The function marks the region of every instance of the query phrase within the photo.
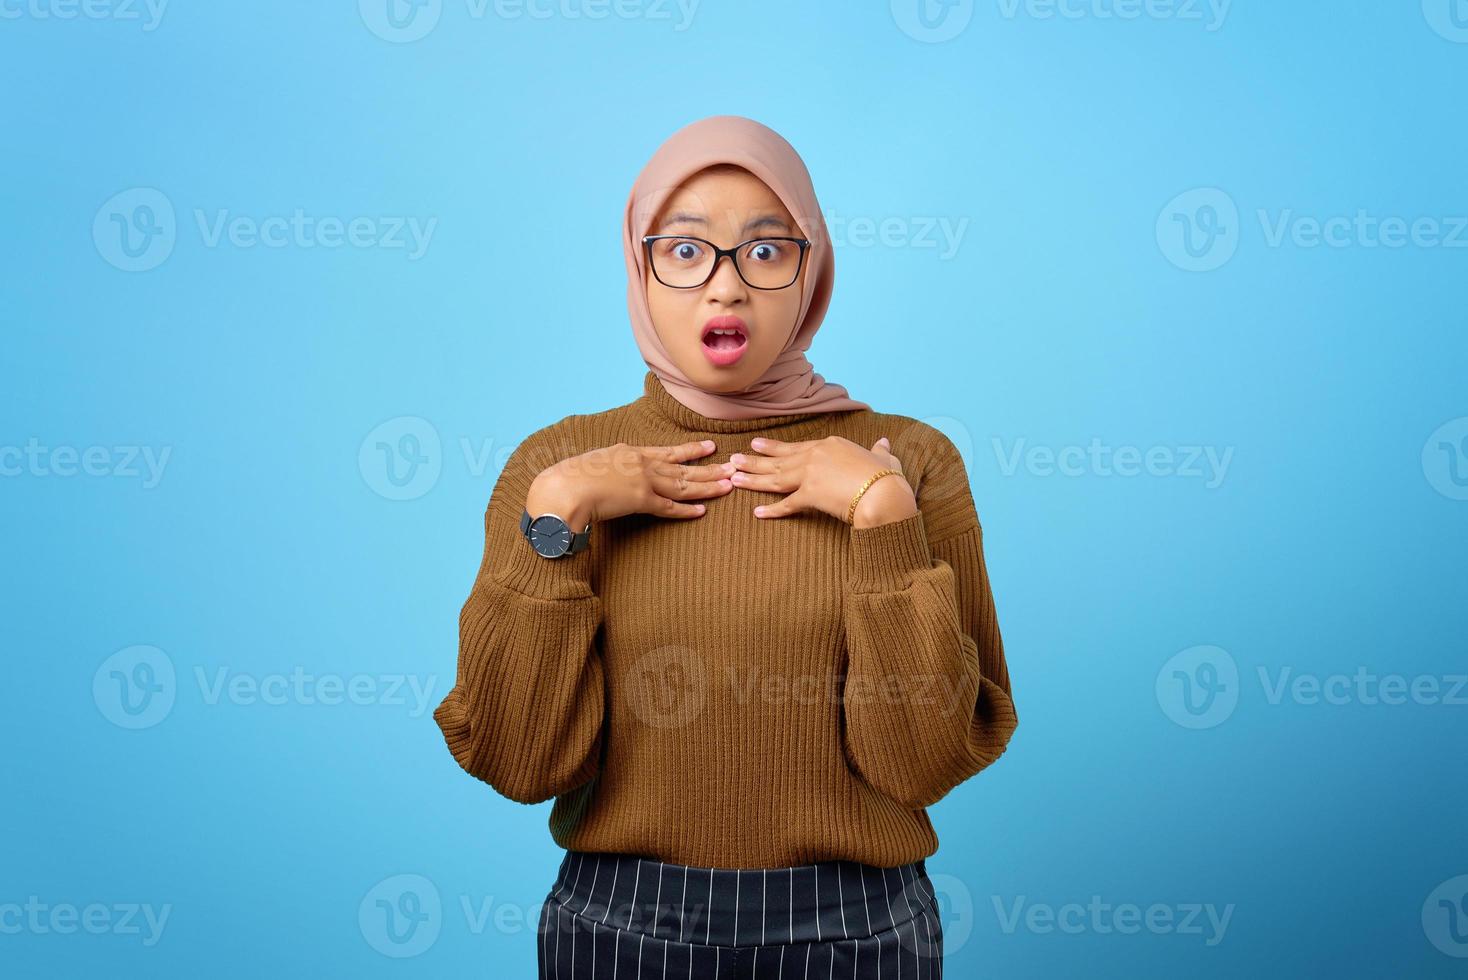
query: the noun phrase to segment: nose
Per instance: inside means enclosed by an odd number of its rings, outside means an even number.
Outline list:
[[[719,258],[713,273],[705,288],[705,294],[708,298],[715,299],[725,303],[739,302],[746,298],[748,288],[739,274],[732,256],[725,255]]]

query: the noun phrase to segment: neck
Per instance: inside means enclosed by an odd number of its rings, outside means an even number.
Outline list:
[[[644,395],[635,402],[645,410],[672,424],[679,429],[692,433],[735,433],[784,428],[799,428],[804,425],[817,425],[843,413],[837,412],[804,412],[788,414],[774,414],[767,416],[743,419],[717,419],[706,416],[684,404],[672,395],[653,371],[648,370],[644,379]]]

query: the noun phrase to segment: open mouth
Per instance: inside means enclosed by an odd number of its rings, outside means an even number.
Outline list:
[[[702,337],[703,349],[710,361],[718,365],[727,365],[736,362],[746,350],[748,343],[747,327],[742,319],[734,316],[722,316],[710,319],[705,325]]]

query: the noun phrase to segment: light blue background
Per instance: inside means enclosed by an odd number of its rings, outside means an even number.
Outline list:
[[[1468,247],[1271,244],[1267,226],[1285,217],[1461,218],[1468,213],[1468,11],[1439,3],[1245,3],[1124,19],[1113,0],[1070,0],[1070,18],[996,0],[951,9],[935,42],[903,6],[704,0],[690,16],[648,0],[592,20],[586,0],[511,17],[444,0],[427,35],[401,44],[371,3],[169,4],[152,30],[142,6],[65,19],[65,0],[3,0],[0,453],[4,526],[0,972],[10,976],[531,976],[534,918],[559,861],[542,806],[516,805],[458,771],[428,713],[453,682],[458,615],[480,556],[482,510],[504,454],[536,427],[637,398],[644,369],[628,327],[618,221],[632,178],[662,138],[704,114],[749,114],[782,132],[805,157],[837,239],[837,292],[810,357],[821,373],[879,409],[934,421],[966,451],[1022,723],[1006,757],[933,808],[951,976],[1452,976],[1468,968],[1433,890],[1468,871],[1463,705],[1272,702],[1259,674],[1445,676],[1465,672],[1465,446],[1441,449],[1468,434]],[[427,249],[209,244],[194,216],[288,217],[298,208],[314,218],[436,221]],[[1086,917],[1077,933],[1004,922],[1010,908],[1087,903],[1233,906],[1222,941],[1166,928],[1121,935]],[[1016,445],[1060,451],[1092,442],[1115,449],[1230,452],[1222,478],[1005,464]],[[123,728],[110,657],[141,644],[175,673],[172,707],[145,728]],[[110,215],[138,216],[133,188],[155,188],[176,211],[174,248],[151,270],[128,271]],[[218,676],[260,682],[296,671],[371,684],[364,704],[210,695]],[[1168,659],[1204,644],[1239,672],[1212,717],[1190,716]],[[408,947],[387,940],[374,896],[420,874],[443,908]],[[374,445],[416,433],[439,437],[417,484],[395,488]],[[14,916],[31,895],[49,906],[106,905],[111,927],[68,934]],[[568,385],[548,391],[520,366],[550,349],[566,357]],[[127,902],[170,912],[157,943],[118,923]],[[99,448],[95,475],[61,475],[57,447]],[[129,445],[169,456],[156,482],[120,466]],[[887,241],[863,239],[851,219],[890,223]],[[429,686],[426,701],[388,689],[394,677]],[[951,255],[924,228],[964,229]],[[1176,236],[1191,221],[1202,265]]]

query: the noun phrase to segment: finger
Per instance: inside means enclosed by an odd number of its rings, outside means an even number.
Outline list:
[[[648,465],[649,470],[652,474],[695,481],[710,481],[728,477],[731,472],[724,463],[696,465],[680,464],[656,461]]]
[[[701,440],[666,446],[651,446],[639,447],[657,460],[672,462],[679,462],[690,459],[696,459],[707,455],[715,449],[715,443],[711,440]]]
[[[741,490],[768,490],[774,493],[788,493],[799,485],[784,474],[777,472],[736,472],[730,479],[735,487]]]
[[[900,461],[891,451],[890,440],[885,436],[878,439],[872,446],[871,451],[878,455],[885,456],[888,461],[888,467],[897,470],[900,474],[902,471],[902,466]]]
[[[748,473],[772,473],[777,471],[779,467],[779,462],[771,457],[751,456],[740,453],[733,453],[730,460],[735,466],[737,470]]]
[[[799,484],[787,474],[778,473],[758,474],[738,471],[730,478],[733,486],[743,489],[777,492],[790,492],[798,488]]]
[[[755,507],[753,512],[756,517],[762,519],[781,517],[797,513],[805,509],[804,501],[798,490],[773,503]]]
[[[801,451],[810,445],[814,440],[810,440],[798,442],[787,442],[779,440],[761,437],[757,437],[751,440],[751,448],[760,453],[771,456],[782,455],[787,455]]]
[[[649,478],[654,491],[661,496],[677,500],[708,498],[726,493],[735,486],[728,478],[709,481],[685,480],[675,476],[666,476],[654,475]]]
[[[656,494],[647,513],[666,518],[689,518],[698,517],[704,514],[706,509],[705,505],[701,503],[685,503]]]

